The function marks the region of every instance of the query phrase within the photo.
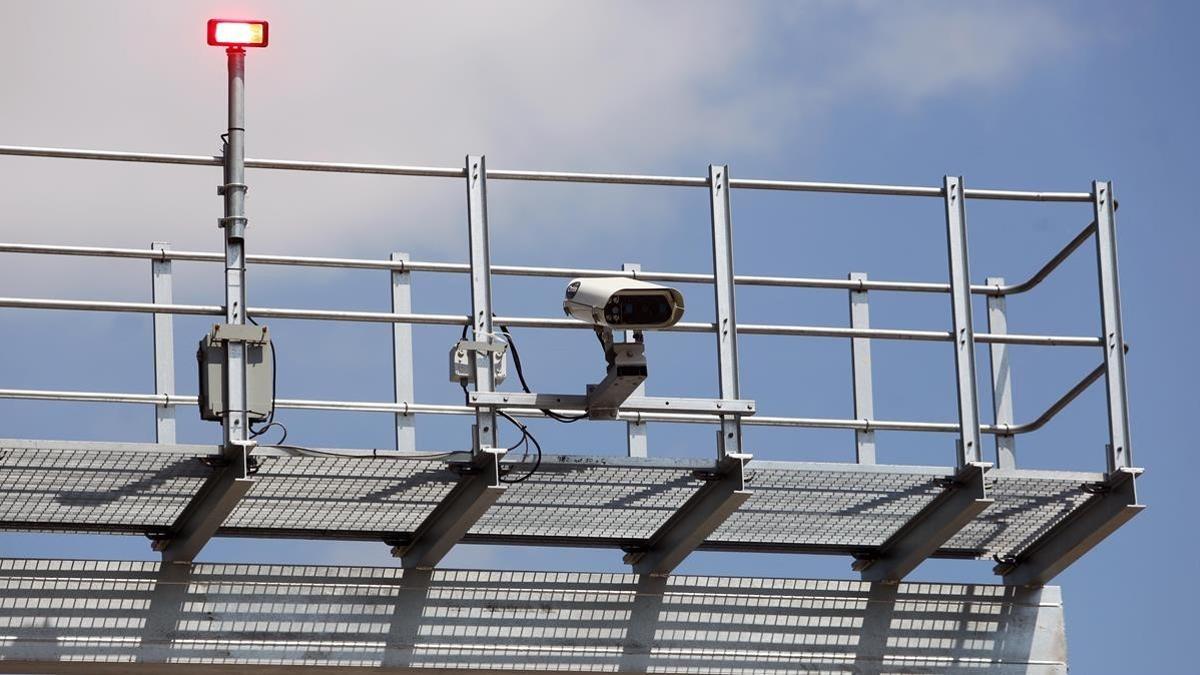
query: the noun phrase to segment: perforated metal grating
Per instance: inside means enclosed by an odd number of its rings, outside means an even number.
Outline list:
[[[1056,587],[1030,589],[974,584],[874,584],[850,581],[697,576],[645,577],[629,574],[465,570],[405,571],[393,568],[198,563],[192,567],[143,562],[0,559],[0,644],[9,662],[52,663],[53,672],[92,672],[96,661],[128,661],[132,672],[161,672],[165,664],[261,665],[360,666],[391,672],[423,672],[427,669],[577,672],[678,672],[780,675],[803,672],[911,672],[1066,673],[1066,656],[1061,595]],[[72,671],[67,661],[86,661]]]
[[[276,529],[399,533],[411,532],[453,487],[456,476],[445,469],[442,462],[362,458],[349,459],[317,457],[266,457],[261,459],[255,486],[226,521],[226,527],[269,530]]]
[[[0,522],[56,525],[83,524],[132,530],[165,528],[172,524],[211,472],[198,456],[150,452],[103,451],[65,448],[51,449],[13,447],[10,443],[0,447]]]
[[[0,441],[0,529],[95,530],[155,533],[169,528],[212,470],[201,459],[217,450],[210,447]],[[764,462],[750,464],[750,499],[711,536],[705,546],[734,549],[856,552],[880,545],[942,491],[938,482],[952,472],[947,468]],[[388,538],[412,532],[453,488],[457,477],[439,461],[389,458],[261,456],[253,489],[225,523],[222,533],[323,538]],[[691,472],[704,464],[691,461],[566,457],[549,459],[528,482],[513,484],[469,533],[468,541],[613,546],[636,544],[652,535],[702,484]],[[994,470],[988,473],[994,504],[950,541],[941,555],[1014,555],[1089,498],[1081,485],[1102,479],[1101,474]]]

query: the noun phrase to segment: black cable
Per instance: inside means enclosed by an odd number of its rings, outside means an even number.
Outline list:
[[[526,474],[518,478],[500,478],[501,482],[510,484],[523,482],[527,480],[537,473],[542,462],[543,452],[539,442],[528,430],[527,426],[521,423],[503,411],[497,409],[498,414],[520,429],[523,437],[523,442],[527,445],[531,441],[536,449],[536,455],[534,464]]]
[[[272,377],[271,408],[265,421],[265,425],[256,430],[252,424],[250,424],[251,438],[256,438],[260,436],[273,426],[279,427],[283,431],[283,436],[276,445],[282,444],[286,438],[288,433],[286,426],[279,422],[275,422],[277,379],[277,372],[278,374],[276,351],[272,340],[269,341],[272,361]],[[248,313],[246,317],[253,325],[259,326],[258,322],[253,319]]]
[[[525,377],[521,360],[514,338],[506,326],[501,325],[500,330],[505,335],[511,351],[513,355],[514,366],[520,383],[525,393],[533,393]],[[577,416],[572,416],[562,415],[551,410],[542,408],[540,411],[551,419],[563,423],[572,423],[588,417],[587,413]]]
[[[506,451],[511,451],[522,445],[526,447],[520,462],[524,462],[528,455],[528,444],[532,441],[537,453],[533,467],[524,476],[514,479],[506,479],[501,476],[500,481],[504,483],[518,483],[526,481],[537,472],[542,461],[542,449],[539,443],[526,426],[502,410],[497,409],[496,413],[515,426],[521,433],[521,439],[514,444],[506,448]],[[469,402],[469,391],[465,381],[460,381],[465,400]]]
[[[270,421],[267,424],[251,434],[251,438],[256,438],[267,432],[271,427],[277,427],[281,429],[282,433],[282,437],[276,442],[269,445],[280,446],[285,444],[288,434],[288,430],[282,423]]]

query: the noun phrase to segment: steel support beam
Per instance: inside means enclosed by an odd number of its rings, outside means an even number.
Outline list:
[[[869,420],[874,418],[873,405],[873,391],[870,338],[852,338],[851,343],[851,355],[854,413],[855,419]],[[849,295],[850,323],[852,328],[870,328],[868,294],[866,290],[850,290]],[[859,429],[854,431],[855,439],[856,461],[861,464],[875,464],[876,458],[875,431],[870,429]],[[867,273],[849,273],[848,280],[863,282],[867,280]]]
[[[989,347],[994,422],[996,426],[1015,424],[1013,405],[1011,371],[1008,345],[1003,343],[992,343]],[[1007,334],[1006,298],[1002,295],[987,296],[988,332],[992,334]],[[1015,434],[1008,433],[995,435],[997,460],[995,465],[1000,469],[1009,469],[1016,468],[1015,446]],[[1005,282],[1002,277],[988,277],[986,281],[989,286],[1003,286]]]
[[[234,452],[225,451],[224,455],[214,458],[214,471],[177,519],[168,536],[154,542],[153,548],[161,552],[163,562],[191,563],[253,486],[255,481],[251,476],[249,455],[243,445]]]
[[[897,583],[940,548],[980,513],[995,501],[986,494],[985,475],[990,463],[974,462],[962,467],[957,474],[949,479],[943,492],[893,534],[873,554],[857,559],[851,568],[859,572],[863,580],[890,583]]]
[[[954,345],[958,409],[961,440],[958,449],[957,464],[961,468],[981,460],[979,423],[974,345],[975,341],[972,319],[971,296],[963,181],[961,177],[945,176],[943,187],[945,205],[952,314],[952,337]]]
[[[166,396],[168,401],[175,392],[173,314],[153,314],[152,320],[155,393]],[[151,260],[152,300],[155,304],[172,304],[172,260],[164,254],[171,247],[167,242],[152,242],[151,249],[164,252],[163,257]],[[155,405],[155,437],[157,443],[172,444],[176,443],[176,421],[175,406],[169,402]]]
[[[1121,468],[1114,472],[1103,482],[1089,487],[1095,493],[1089,500],[1047,531],[1013,559],[1001,562],[995,566],[994,572],[1002,577],[1005,585],[1022,586],[1039,586],[1044,585],[1144,509],[1145,505],[1137,503],[1136,478],[1143,470],[1136,468]]]
[[[394,393],[396,403],[410,404],[415,400],[414,383],[412,328],[411,324],[401,323],[394,323],[392,327],[393,367]],[[411,273],[404,268],[391,271],[391,298],[392,312],[398,314],[407,314],[411,312]],[[395,413],[395,428],[396,450],[402,452],[412,452],[416,451],[415,432],[415,421],[412,413],[405,411]],[[393,252],[389,258],[394,262],[406,263],[409,259],[409,254],[400,252]]]
[[[697,548],[753,494],[745,488],[744,465],[750,459],[748,455],[726,455],[713,471],[699,474],[707,482],[649,538],[644,549],[628,552],[623,560],[637,573],[665,577],[692,552]]]
[[[459,468],[462,477],[456,486],[417,528],[411,539],[391,550],[407,568],[428,569],[434,567],[463,537],[504,491],[506,486],[500,479],[500,462],[506,450],[497,447],[496,406],[482,405],[476,408],[476,419],[472,429],[472,462]],[[484,156],[467,156],[465,167],[467,194],[472,306],[471,325],[473,340],[490,344],[494,341],[491,296],[490,250],[486,204],[486,169]],[[475,396],[493,393],[495,386],[492,352],[472,350],[471,355],[475,378]]]
[[[461,468],[464,472],[459,482],[418,527],[410,539],[392,548],[392,555],[401,558],[404,568],[431,569],[465,536],[470,529],[504,493],[506,487],[500,480],[500,459],[504,453],[503,449],[493,449],[484,453],[490,461],[476,458],[475,462]]]
[[[1095,220],[1097,227],[1097,249],[1101,312],[1106,373],[1106,387],[1110,441],[1108,451],[1108,472],[1133,466],[1129,424],[1125,354],[1119,287],[1115,223],[1116,204],[1111,181],[1094,181],[1092,185]]]

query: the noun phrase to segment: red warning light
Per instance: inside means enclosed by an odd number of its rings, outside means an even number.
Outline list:
[[[264,21],[230,20],[224,19],[210,19],[207,25],[207,40],[209,45],[216,46],[239,47],[266,47],[268,43],[268,23]]]

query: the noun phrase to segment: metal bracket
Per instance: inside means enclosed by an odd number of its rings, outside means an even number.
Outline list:
[[[628,552],[623,561],[633,566],[634,573],[656,576],[666,576],[697,548],[751,496],[752,492],[746,489],[744,466],[753,457],[748,454],[728,454],[716,464],[713,472],[698,474],[707,482],[649,538],[644,548]]]
[[[494,342],[462,339],[454,344],[449,353],[450,381],[454,383],[465,382],[475,384],[476,376],[474,364],[476,359],[483,359],[492,363],[494,383],[499,385],[507,378],[507,362],[505,356],[509,346],[507,342],[502,340]]]
[[[400,558],[404,568],[432,569],[466,534],[471,528],[503,494],[507,486],[500,481],[500,462],[507,451],[503,448],[484,447],[478,452],[475,461],[459,469],[460,479],[456,485],[418,527],[410,539],[392,548],[392,555]]]
[[[191,563],[224,522],[254,485],[253,473],[258,469],[249,454],[256,445],[255,441],[240,441],[227,448],[220,460],[213,462],[214,470],[174,523],[168,533],[152,542],[153,550],[160,551],[164,562]]]
[[[993,571],[1002,577],[1005,584],[1015,586],[1040,586],[1045,584],[1117,529],[1144,509],[1145,505],[1138,503],[1136,492],[1136,477],[1142,473],[1141,468],[1120,468],[1110,474],[1103,483],[1084,487],[1093,496],[1014,557],[995,566]]]
[[[620,406],[633,395],[647,378],[648,373],[644,342],[606,342],[606,360],[608,364],[606,376],[600,383],[588,386],[587,397],[587,411],[590,419],[616,419]]]
[[[210,339],[215,342],[240,342],[252,344],[267,344],[270,340],[268,327],[249,324],[214,324],[210,332]]]
[[[740,399],[711,399],[668,397],[629,397],[619,408],[618,413],[670,413],[715,414],[738,416],[749,416],[755,414],[757,407],[754,400]],[[588,411],[589,399],[587,395],[526,393],[520,392],[469,392],[467,404],[478,408],[489,407],[528,409],[555,409],[579,411]]]
[[[986,462],[970,462],[961,468],[938,496],[886,540],[876,551],[858,558],[852,565],[852,569],[859,572],[863,581],[878,581],[891,584],[899,583],[904,577],[940,548],[987,507],[994,503],[994,499],[987,496],[985,474],[992,465]]]

